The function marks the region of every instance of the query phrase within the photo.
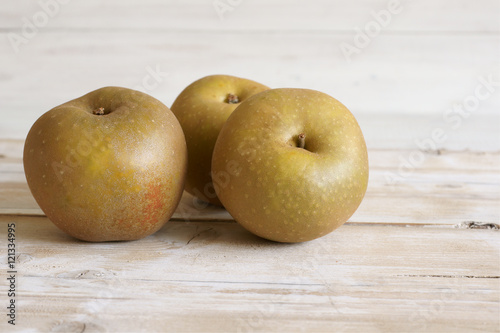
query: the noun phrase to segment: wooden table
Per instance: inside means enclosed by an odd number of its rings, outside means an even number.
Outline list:
[[[499,2],[494,0],[401,2],[397,8],[385,1],[188,1],[48,1],[40,2],[17,1],[2,5],[0,12],[0,228],[1,331],[46,332],[500,332],[500,183]],[[178,93],[193,80],[216,72],[250,78],[273,87],[300,87],[321,90],[344,102],[360,121],[370,153],[370,183],[365,199],[356,213],[344,226],[322,238],[302,244],[278,244],[255,237],[239,226],[225,210],[213,208],[199,209],[187,194],[173,217],[159,232],[139,241],[95,244],[77,241],[61,232],[45,217],[28,190],[22,167],[23,138],[37,117],[54,106],[105,85],[119,85],[143,90],[170,105]],[[15,226],[15,265],[8,267],[8,225]],[[357,29],[373,28],[368,44],[358,48],[362,40]],[[10,300],[15,300],[15,327],[7,323]],[[356,46],[358,51],[346,56],[346,45]],[[8,296],[8,289],[14,287],[16,296]]]

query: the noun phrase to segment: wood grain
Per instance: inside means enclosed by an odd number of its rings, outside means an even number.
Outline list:
[[[452,226],[469,221],[488,223],[500,223],[500,152],[462,152],[444,151],[439,153],[431,152],[424,153],[418,150],[385,150],[370,150],[370,178],[367,194],[360,207],[349,221],[353,223],[375,223],[437,225],[445,225]],[[0,214],[43,215],[30,192],[25,179],[19,150],[22,146],[22,141],[3,141],[3,152],[4,158],[0,158]],[[177,220],[232,220],[231,216],[224,210],[198,202],[189,195],[185,194],[173,218]],[[416,164],[410,168],[401,163],[401,158],[408,159],[417,152],[426,159],[420,164]]]
[[[269,242],[253,236],[233,222],[170,222],[157,233],[140,241],[96,244],[77,241],[65,235],[44,217],[0,217],[0,228],[6,229],[6,223],[16,223],[18,251],[20,326],[37,328],[43,331],[58,331],[77,332],[85,326],[91,331],[133,331],[144,330],[168,332],[273,331],[341,332],[366,331],[442,331],[467,332],[477,330],[494,332],[499,326],[499,277],[500,273],[498,231],[480,230],[411,228],[348,225],[321,239],[303,244],[288,245]]]
[[[207,34],[196,32],[152,32],[132,31],[125,33],[93,32],[43,31],[36,36],[16,54],[6,38],[0,38],[0,55],[9,66],[2,68],[0,78],[0,137],[22,139],[30,126],[41,114],[62,103],[104,86],[117,85],[145,91],[170,106],[176,97],[188,84],[206,75],[217,74],[230,74],[253,79],[274,88],[291,87],[315,89],[331,95],[346,105],[355,115],[400,114],[420,115],[440,122],[441,126],[451,126],[443,120],[445,114],[474,94],[481,81],[491,76],[494,83],[500,80],[499,64],[500,54],[498,35],[418,35],[409,37],[405,35],[380,35],[349,63],[338,46],[345,42],[352,42],[353,36],[341,36],[329,33],[276,33],[254,32],[243,34],[230,32]],[[467,118],[460,121],[459,129],[472,122],[478,122],[499,128],[500,89],[493,88],[492,93],[469,112]],[[151,76],[151,72],[161,73],[156,82],[149,79],[153,88],[147,90],[141,82]],[[480,120],[485,114],[496,117],[493,123]],[[433,92],[429,91],[429,82],[434,84]],[[233,45],[235,40],[239,41],[238,48]]]
[[[350,33],[355,26],[362,27],[369,20],[373,19],[372,11],[377,12],[389,8],[389,0],[360,0],[347,2],[339,0],[314,0],[306,2],[298,0],[284,2],[279,0],[223,1],[218,3],[229,4],[221,18],[214,6],[215,1],[194,0],[180,1],[144,0],[140,2],[129,0],[109,0],[105,2],[98,0],[88,0],[84,2],[72,1],[61,6],[46,28],[61,30],[126,30],[211,31],[302,31],[311,32],[324,31]],[[399,13],[394,15],[394,20],[385,28],[391,32],[462,32],[485,33],[498,31],[497,16],[500,6],[496,0],[476,0],[473,4],[466,0],[451,0],[431,1],[427,0],[415,2],[399,1]],[[0,15],[0,29],[19,29],[22,24],[21,16],[30,18],[42,8],[38,3],[26,0],[6,3]]]
[[[500,31],[499,18],[500,2],[493,0],[400,1],[401,11],[389,17],[387,24],[349,59],[342,53],[341,45],[354,44],[360,30],[375,22],[374,14],[388,9],[388,0],[236,1],[93,0],[64,2],[19,0],[3,3],[0,18],[0,244],[2,290],[7,289],[7,224],[16,224],[17,326],[6,325],[5,312],[1,312],[0,331],[41,332],[492,332],[500,332],[500,132]],[[254,79],[272,87],[299,87],[321,90],[340,100],[354,113],[362,129],[369,149],[370,182],[363,204],[345,225],[321,239],[301,244],[277,244],[255,237],[239,226],[224,209],[205,207],[186,194],[172,219],[158,232],[137,242],[85,243],[66,236],[45,217],[29,192],[22,166],[23,141],[34,121],[48,109],[107,84],[143,90],[170,106],[181,90],[193,81],[208,74],[230,74]],[[26,24],[45,14],[51,18],[26,38]],[[230,3],[230,10],[219,16],[213,3]],[[15,35],[28,39],[16,49],[9,39]],[[460,114],[460,107],[476,98],[479,102]],[[143,84],[154,72],[158,73],[151,88]],[[435,130],[445,135],[438,143],[431,137]],[[6,308],[8,299],[2,291],[0,308]]]

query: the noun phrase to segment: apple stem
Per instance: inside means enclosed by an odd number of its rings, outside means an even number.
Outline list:
[[[230,93],[227,96],[227,103],[230,104],[236,104],[240,102],[238,96],[235,95]]]
[[[306,137],[305,133],[302,133],[298,135],[298,148],[304,148],[305,146],[305,137]]]
[[[101,107],[94,109],[92,113],[95,115],[104,115],[104,110],[106,110],[102,107]]]

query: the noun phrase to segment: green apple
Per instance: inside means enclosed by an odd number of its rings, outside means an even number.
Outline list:
[[[212,171],[216,192],[224,206],[237,222],[252,233],[267,239],[280,242],[299,242],[311,240],[326,235],[346,222],[359,206],[367,189],[368,175],[368,158],[366,145],[360,127],[351,112],[337,100],[323,93],[313,90],[284,88],[265,91],[245,100],[230,116],[220,132],[213,152]]]
[[[188,169],[185,188],[187,192],[204,201],[216,205],[221,205],[213,188],[211,176],[211,165],[213,148],[220,130],[229,116],[239,104],[251,96],[269,88],[251,80],[225,75],[211,75],[198,80],[186,87],[176,99],[171,107],[172,112],[176,115],[183,129],[186,139],[188,150]]]
[[[87,241],[104,241],[135,240],[154,233],[168,221],[178,204],[182,195],[187,167],[187,150],[182,129],[172,112],[158,100],[141,92],[119,87],[105,87],[58,106],[42,115],[33,125],[26,138],[23,158],[25,173],[29,187],[35,199],[48,218],[63,231],[76,238]]]

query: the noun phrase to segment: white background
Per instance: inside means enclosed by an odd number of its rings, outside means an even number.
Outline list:
[[[32,124],[41,114],[55,106],[103,86],[114,85],[142,89],[170,106],[182,89],[194,80],[210,74],[228,74],[252,79],[272,87],[295,87],[316,89],[336,97],[356,115],[364,131],[369,148],[391,147],[412,149],[417,148],[415,140],[428,138],[433,128],[442,128],[448,137],[438,147],[456,150],[499,150],[500,98],[499,87],[476,107],[454,128],[442,117],[456,104],[473,95],[481,77],[493,76],[495,82],[499,82],[500,36],[500,2],[495,0],[388,1],[384,0],[332,1],[284,1],[220,0],[162,1],[36,0],[3,1],[0,11],[0,138],[23,139]],[[347,58],[342,50],[347,44],[359,50]],[[151,82],[150,71],[162,72],[158,80]],[[359,36],[370,28],[368,41]],[[397,8],[397,13],[389,13],[390,8]]]

